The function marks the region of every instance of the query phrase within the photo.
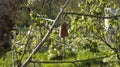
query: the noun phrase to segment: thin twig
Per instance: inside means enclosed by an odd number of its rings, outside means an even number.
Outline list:
[[[120,17],[120,15],[111,16],[107,17],[104,16],[94,15],[82,13],[72,12],[70,12],[66,11],[68,12],[63,12],[63,14],[69,14],[73,15],[86,16],[98,18],[105,19],[117,18]],[[54,22],[55,20],[48,18],[46,18],[42,16],[37,13],[37,17],[38,16],[45,20],[49,21]]]
[[[23,53],[20,60],[21,62],[26,52],[27,47],[29,42],[30,35],[32,30],[32,27],[30,30],[30,34],[29,32],[26,38],[27,40],[27,41],[25,45]]]
[[[81,66],[77,65],[74,61],[73,63],[76,67],[80,67]]]
[[[47,21],[54,22],[55,20],[50,18],[46,18],[42,15],[38,14],[40,13],[35,13],[36,15],[42,19]]]
[[[103,59],[108,57],[110,56],[104,56],[106,57],[101,57],[89,59],[83,60],[76,60],[72,62],[86,62],[94,60]]]
[[[114,49],[105,39],[104,34],[102,37],[96,34],[95,35],[101,39],[99,40],[102,40],[110,49]]]
[[[63,12],[65,8],[70,0],[67,0],[60,12],[59,12],[57,16],[50,29],[42,40],[39,44],[33,51],[27,59],[21,66],[22,67],[26,67],[27,65],[28,63],[29,65],[30,59],[31,59],[33,54],[37,52],[38,49],[42,49],[40,48],[42,47],[44,43],[50,35],[55,26],[55,25],[60,17],[61,17],[61,15]]]
[[[72,63],[74,61],[40,61],[32,60],[29,62],[36,63],[40,63],[51,64],[51,63],[55,64],[60,63]]]
[[[76,62],[73,63],[76,64],[77,67],[79,67],[80,63],[78,62],[74,63]],[[77,59],[74,55],[74,60],[77,61]]]
[[[15,62],[14,55],[14,49],[12,52],[12,67],[14,67],[15,63],[13,62]]]
[[[40,10],[42,13],[43,8],[44,10],[46,0],[43,0],[42,5]]]
[[[114,48],[105,40],[105,38],[103,39],[103,38],[97,35],[95,35],[98,36],[110,49],[112,49],[117,56],[116,56],[118,58],[118,60],[120,60],[120,57],[118,53],[118,49],[117,48]],[[104,37],[104,36],[103,36]]]
[[[120,57],[117,53],[117,57],[119,61],[120,59]]]
[[[72,12],[64,12],[64,14],[69,14],[82,16],[86,16],[98,18],[107,19],[115,18],[120,17],[120,15],[111,16],[107,17],[103,16],[94,15],[82,13]]]

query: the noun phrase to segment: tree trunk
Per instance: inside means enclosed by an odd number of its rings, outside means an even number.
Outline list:
[[[0,0],[0,52],[1,50],[0,54],[4,53],[10,50],[11,48],[11,40],[13,36],[12,32],[10,31],[12,31],[14,26],[15,26],[15,20],[17,17],[17,12],[19,9],[21,5],[22,4],[26,1],[24,0]]]

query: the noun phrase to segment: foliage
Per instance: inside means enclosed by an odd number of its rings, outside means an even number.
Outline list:
[[[54,29],[49,37],[42,47],[42,49],[40,49],[32,56],[31,60],[39,61],[37,62],[30,62],[27,67],[34,67],[32,66],[39,67],[75,67],[75,64],[69,63],[48,64],[40,63],[40,61],[74,61],[81,60],[80,62],[76,63],[78,66],[83,67],[111,67],[119,67],[119,62],[120,48],[119,50],[120,42],[120,37],[119,22],[119,18],[112,18],[106,19],[110,22],[109,23],[110,26],[108,30],[105,29],[105,25],[104,20],[106,18],[91,17],[91,15],[100,16],[106,16],[106,14],[104,10],[106,8],[111,8],[118,9],[120,4],[117,1],[119,0],[110,0],[112,1],[106,0],[77,0],[75,1],[71,0],[68,5],[64,10],[69,12],[69,11],[73,12],[86,14],[90,14],[90,16],[79,15],[69,14],[63,14],[59,19],[58,24]],[[41,41],[49,29],[50,29],[53,22],[49,21],[48,19],[53,20],[51,19],[55,19],[56,15],[58,14],[59,10],[63,5],[65,2],[65,0],[60,0],[56,2],[56,0],[48,0],[50,1],[44,0],[29,0],[25,7],[20,10],[20,14],[17,21],[17,29],[20,33],[14,37],[13,42],[12,51],[5,54],[6,55],[1,56],[0,62],[0,66],[3,67],[11,67],[11,65],[15,65],[15,67],[17,67],[18,64],[23,63],[33,50]],[[63,21],[67,23],[69,27],[68,32],[69,36],[64,39],[59,37],[59,27],[62,22],[63,24]],[[16,63],[17,60],[20,60],[20,63]],[[98,58],[98,59],[89,60],[93,58]],[[104,58],[100,58],[98,57],[102,57]],[[109,16],[109,11],[108,14]]]

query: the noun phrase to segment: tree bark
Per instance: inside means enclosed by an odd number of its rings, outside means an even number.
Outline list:
[[[0,49],[3,53],[7,52],[5,51],[11,48],[11,40],[13,35],[11,31],[12,31],[14,26],[15,26],[15,19],[17,18],[17,14],[19,9],[22,3],[23,5],[23,3],[27,1],[25,0],[0,0]]]

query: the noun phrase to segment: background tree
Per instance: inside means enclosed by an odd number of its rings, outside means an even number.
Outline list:
[[[26,62],[26,58],[31,57],[27,65],[29,67],[40,67],[38,66],[45,67],[55,67],[59,66],[66,67],[80,67],[78,66],[85,67],[118,67],[120,58],[119,57],[119,37],[120,39],[119,30],[119,0],[110,0],[112,1],[106,0],[79,0],[73,1],[75,0],[70,0],[70,1],[61,14],[60,9],[64,8],[63,7],[63,6],[66,1],[67,0],[36,0],[20,1],[20,2],[16,0],[1,0],[0,3],[1,4],[0,9],[1,7],[0,16],[0,41],[2,54],[5,52],[9,51],[9,52],[1,56],[0,63],[2,67],[14,67],[19,67]],[[64,23],[64,21],[67,25],[68,29],[68,36],[64,39],[60,38],[59,35],[59,31],[60,25]],[[37,46],[43,41],[46,34],[51,29],[53,22],[57,22],[51,33],[49,37],[48,38],[38,50],[30,57],[31,53],[35,50],[36,46]],[[13,31],[12,30],[13,28],[15,24],[17,25],[17,29],[19,32],[18,36],[14,35],[14,39],[12,40],[11,39],[12,35],[16,32]],[[3,45],[6,44],[11,44],[11,40],[12,41],[12,49],[11,51],[7,50],[6,51],[6,46]],[[112,16],[110,10],[104,11],[108,8],[111,9],[115,9],[116,13],[115,12]],[[105,28],[105,19],[107,19],[109,27],[107,31]],[[60,14],[58,19],[57,17],[57,21],[55,19],[58,14],[59,12]],[[45,63],[52,63],[50,64],[43,64]],[[11,34],[11,30],[13,32],[13,34]],[[59,63],[57,64],[52,64],[54,63]],[[68,63],[70,64],[65,64]]]

